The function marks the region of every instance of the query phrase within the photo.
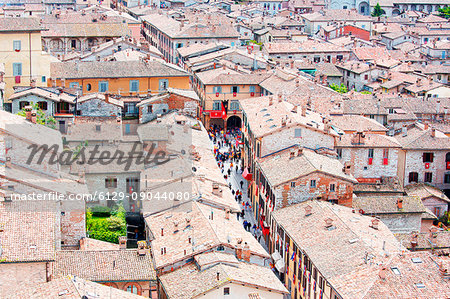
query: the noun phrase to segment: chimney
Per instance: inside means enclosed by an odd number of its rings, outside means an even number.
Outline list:
[[[122,250],[127,248],[127,237],[125,236],[119,236],[119,248]]]
[[[295,156],[295,152],[296,151],[292,150],[290,152],[290,159],[293,159]]]
[[[312,206],[308,205],[306,205],[304,209],[305,209],[305,216],[308,216],[312,214]]]
[[[344,163],[344,167],[343,171],[346,175],[350,175],[352,172],[353,165],[352,162],[348,161]]]
[[[296,113],[297,113],[297,105],[294,105],[293,110],[292,108],[291,112]]]
[[[164,228],[161,228],[161,236],[164,236]]]
[[[8,168],[12,168],[12,166],[11,157],[6,157],[5,163],[5,167]]]
[[[298,77],[295,81],[295,86],[298,87],[299,87],[300,83],[299,85],[299,81]]]
[[[238,260],[242,259],[243,249],[242,244],[237,244],[236,247],[236,255],[237,259],[240,259]]]
[[[407,125],[404,125],[402,128],[402,136],[405,137],[407,136],[407,129],[408,131]]]
[[[375,219],[372,219],[371,223],[371,227],[374,229],[378,230],[378,226],[380,221],[378,218],[373,218]]]
[[[213,194],[220,197],[222,196],[222,190],[217,183],[213,183],[212,186],[212,194]]]
[[[424,125],[424,130],[428,130],[429,129],[429,125],[430,124],[426,123]]]
[[[238,65],[236,65],[238,64],[234,65],[234,70],[237,71],[238,71]]]
[[[397,208],[400,210],[404,209],[403,208],[403,199],[397,199]]]
[[[290,60],[290,68],[293,69],[294,69],[294,60]]]
[[[436,130],[433,126],[431,129],[431,135],[432,137],[436,137]]]
[[[269,96],[269,105],[270,107],[273,103],[273,96]]]
[[[325,221],[325,227],[327,228],[331,228],[333,225],[333,219],[329,218],[326,218]]]
[[[137,243],[138,247],[137,252],[139,256],[145,256],[146,254],[146,241],[138,241]]]
[[[411,246],[414,250],[415,248],[418,244],[418,235],[415,233],[414,233],[411,238]]]
[[[220,281],[220,272],[217,272],[217,281]]]
[[[386,274],[387,270],[386,266],[382,266],[381,271],[380,269],[379,275],[380,279],[385,280],[386,278]]]
[[[244,245],[244,247],[242,253],[242,257],[244,260],[245,261],[250,262],[250,255],[251,257],[250,248],[246,241]]]
[[[282,94],[280,93],[278,93],[278,102],[282,102]]]
[[[178,232],[178,221],[174,220],[176,221],[173,221],[174,227],[174,231],[173,232],[174,234]]]
[[[306,117],[306,110],[307,110],[306,106],[302,106],[301,109],[301,116]]]

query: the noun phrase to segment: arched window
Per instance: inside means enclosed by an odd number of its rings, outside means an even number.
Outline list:
[[[87,91],[90,91],[92,87],[90,83],[89,82],[86,86]]]
[[[141,286],[137,283],[134,282],[130,282],[125,285],[123,289],[128,292],[134,294],[140,295],[142,294],[142,290]]]
[[[418,181],[418,173],[416,172],[410,172],[409,175],[409,183],[417,183]]]

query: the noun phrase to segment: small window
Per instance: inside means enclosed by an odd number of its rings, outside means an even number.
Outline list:
[[[396,275],[401,275],[401,274],[400,270],[396,267],[391,267],[392,272]]]
[[[310,188],[316,188],[316,180],[311,180],[310,183]]]
[[[21,76],[22,74],[22,63],[13,63],[13,76]]]
[[[430,182],[432,182],[432,173],[430,172],[425,172],[424,177],[424,182],[432,183]]]
[[[69,88],[78,88],[79,87],[79,83],[77,82],[70,82],[69,84]]]
[[[290,184],[291,188],[294,188],[296,183],[295,182],[291,182]]]
[[[95,128],[97,132],[100,132],[101,130],[101,125],[96,125]]]
[[[373,158],[374,156],[374,149],[368,149],[368,158]]]
[[[21,41],[19,40],[14,40],[13,43],[13,47],[14,51],[20,51],[21,49]]]
[[[86,90],[89,91],[91,91],[92,87],[90,83],[89,82],[86,86]]]
[[[302,137],[302,133],[301,128],[296,128],[294,132],[294,137],[298,138]]]
[[[365,74],[364,76],[364,80],[368,80],[368,74]]]
[[[108,91],[108,82],[106,81],[100,81],[99,84],[99,92],[103,92],[103,93]]]
[[[137,286],[133,284],[134,285],[129,285],[126,290],[128,292],[134,294],[138,294],[138,290]]]
[[[416,172],[410,172],[409,175],[409,183],[415,183],[413,182],[417,183],[418,181],[418,173]]]
[[[335,192],[335,184],[330,184],[329,188],[330,186],[329,190],[330,188],[330,192]]]
[[[38,106],[40,110],[46,111],[48,108],[48,103],[44,101],[40,101],[39,103],[38,101]]]
[[[230,288],[229,287],[225,287],[224,290],[224,295],[230,295]]]
[[[153,113],[153,107],[154,106],[151,105],[147,106],[147,113]]]
[[[130,92],[138,92],[139,90],[139,80],[130,80]]]
[[[239,87],[237,86],[232,86],[231,88],[231,92],[234,93],[238,93],[239,91]]]
[[[230,106],[230,110],[239,110],[239,102],[237,101],[231,101]]]
[[[46,81],[46,76],[42,76],[41,79],[42,83],[45,83]]]
[[[216,93],[220,93],[218,94],[222,93],[222,87],[220,86],[216,86],[214,87],[213,88],[213,92]]]
[[[250,93],[254,93],[256,89],[255,86],[250,86],[249,89]]]
[[[25,107],[30,105],[31,104],[27,101],[20,101],[19,104],[19,109],[21,110],[25,108]]]
[[[221,110],[221,101],[214,101],[213,104],[212,110]]]
[[[434,154],[432,153],[423,153],[423,162],[425,163],[429,163],[433,162]]]
[[[117,178],[106,178],[105,181],[105,188],[117,188]]]
[[[426,286],[422,283],[416,283],[415,286],[420,289],[426,288],[424,287]]]
[[[162,91],[166,91],[169,86],[169,80],[167,79],[160,79],[159,82],[159,90]]]
[[[446,184],[450,184],[450,174],[445,174],[444,177],[444,183]]]

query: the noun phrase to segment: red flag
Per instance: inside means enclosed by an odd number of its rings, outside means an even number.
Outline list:
[[[222,111],[222,119],[225,120],[226,120],[227,116],[227,114],[225,108],[223,104],[223,102],[221,103]]]

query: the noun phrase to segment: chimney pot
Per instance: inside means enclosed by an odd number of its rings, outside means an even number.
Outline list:
[[[431,128],[431,135],[432,137],[436,137],[436,129],[435,128]]]
[[[122,249],[126,249],[127,247],[127,237],[125,236],[119,236],[119,248]]]

